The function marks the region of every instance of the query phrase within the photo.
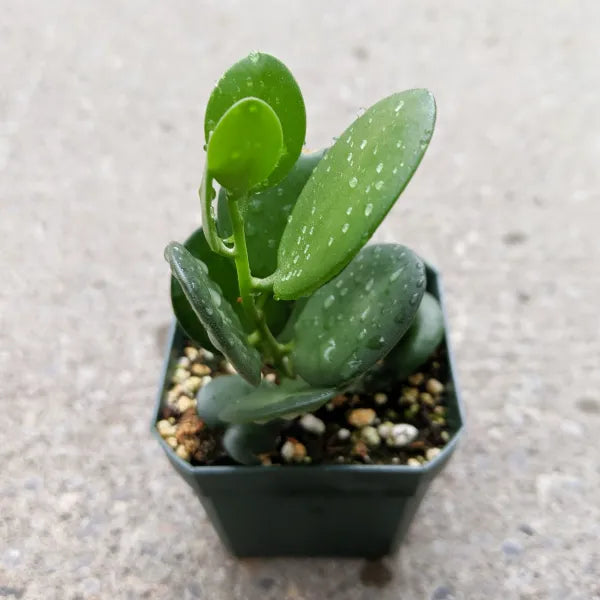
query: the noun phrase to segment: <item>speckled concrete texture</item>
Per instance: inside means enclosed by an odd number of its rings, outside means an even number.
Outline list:
[[[316,2],[146,1],[50,2],[3,2],[0,31],[0,409],[0,598],[47,599],[368,599],[600,599],[600,355],[598,297],[600,290],[600,81],[597,1]],[[196,191],[201,172],[203,107],[213,84],[226,67],[253,48],[272,52],[288,63],[304,90],[309,120],[308,147],[319,148],[344,129],[359,110],[391,92],[411,87],[428,87],[436,93],[439,110],[437,130],[424,163],[377,237],[408,244],[443,270],[469,432],[449,467],[433,486],[400,553],[378,565],[336,560],[235,560],[225,553],[192,493],[170,467],[148,428],[170,312],[162,248],[170,239],[183,239],[200,220]]]

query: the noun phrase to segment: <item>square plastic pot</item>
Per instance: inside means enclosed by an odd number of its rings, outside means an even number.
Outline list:
[[[398,548],[432,480],[446,465],[455,448],[463,430],[463,411],[457,384],[452,352],[448,346],[448,330],[446,325],[445,343],[449,362],[449,379],[447,383],[447,420],[452,437],[437,457],[419,468],[400,465],[333,465],[291,466],[193,466],[179,458],[158,434],[156,424],[164,404],[171,374],[184,346],[185,336],[175,323],[172,328],[157,401],[152,420],[152,430],[174,468],[194,490],[225,546],[237,557],[298,556],[348,556],[373,558],[392,553]],[[427,289],[444,305],[440,277],[432,267],[427,268]]]

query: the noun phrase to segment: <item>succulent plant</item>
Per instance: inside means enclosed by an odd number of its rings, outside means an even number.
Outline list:
[[[282,423],[291,417],[315,410],[332,397],[386,372],[404,377],[425,362],[442,339],[443,327],[438,302],[426,292],[425,264],[412,250],[397,244],[365,245],[416,171],[433,133],[436,112],[434,98],[427,90],[415,89],[390,95],[363,112],[329,148],[312,154],[302,154],[306,125],[305,105],[298,85],[286,66],[269,54],[254,52],[231,67],[219,80],[208,101],[205,118],[206,158],[200,191],[203,225],[183,244],[171,242],[164,251],[172,272],[171,295],[175,315],[188,336],[199,344],[222,354],[238,373],[218,376],[200,390],[197,399],[197,412],[209,427],[225,427],[224,444],[232,458],[248,464],[257,462],[257,455],[272,448]],[[263,377],[266,368],[272,376]]]

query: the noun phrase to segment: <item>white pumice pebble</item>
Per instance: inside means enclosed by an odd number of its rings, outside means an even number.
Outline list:
[[[418,435],[418,429],[412,425],[407,423],[401,423],[393,425],[391,433],[387,440],[388,445],[395,447],[402,447],[411,443]]]
[[[345,428],[342,428],[338,430],[337,435],[338,439],[343,440],[345,440],[349,439],[351,434],[349,430]]]
[[[292,462],[294,455],[294,443],[288,439],[283,445],[280,451],[282,457],[285,462]]]
[[[317,435],[322,435],[325,431],[326,427],[324,422],[320,419],[312,414],[308,413],[301,417],[299,421],[300,425],[306,430]]]

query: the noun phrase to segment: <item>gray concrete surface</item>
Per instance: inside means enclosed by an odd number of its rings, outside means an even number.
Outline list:
[[[2,418],[0,484],[0,597],[32,599],[328,599],[600,599],[599,322],[600,126],[599,3],[567,1],[403,2],[116,2],[5,2],[0,15],[0,376]],[[449,468],[434,485],[400,553],[386,561],[379,588],[369,586],[362,561],[318,560],[234,560],[224,552],[198,504],[147,433],[169,312],[164,243],[183,238],[200,220],[196,194],[202,161],[202,109],[214,82],[228,65],[252,49],[271,51],[289,64],[303,88],[309,113],[308,146],[323,146],[352,120],[357,110],[398,89],[425,86],[436,92],[439,108],[438,128],[422,168],[378,235],[407,243],[440,267],[445,276],[453,335],[468,414],[468,435]]]

